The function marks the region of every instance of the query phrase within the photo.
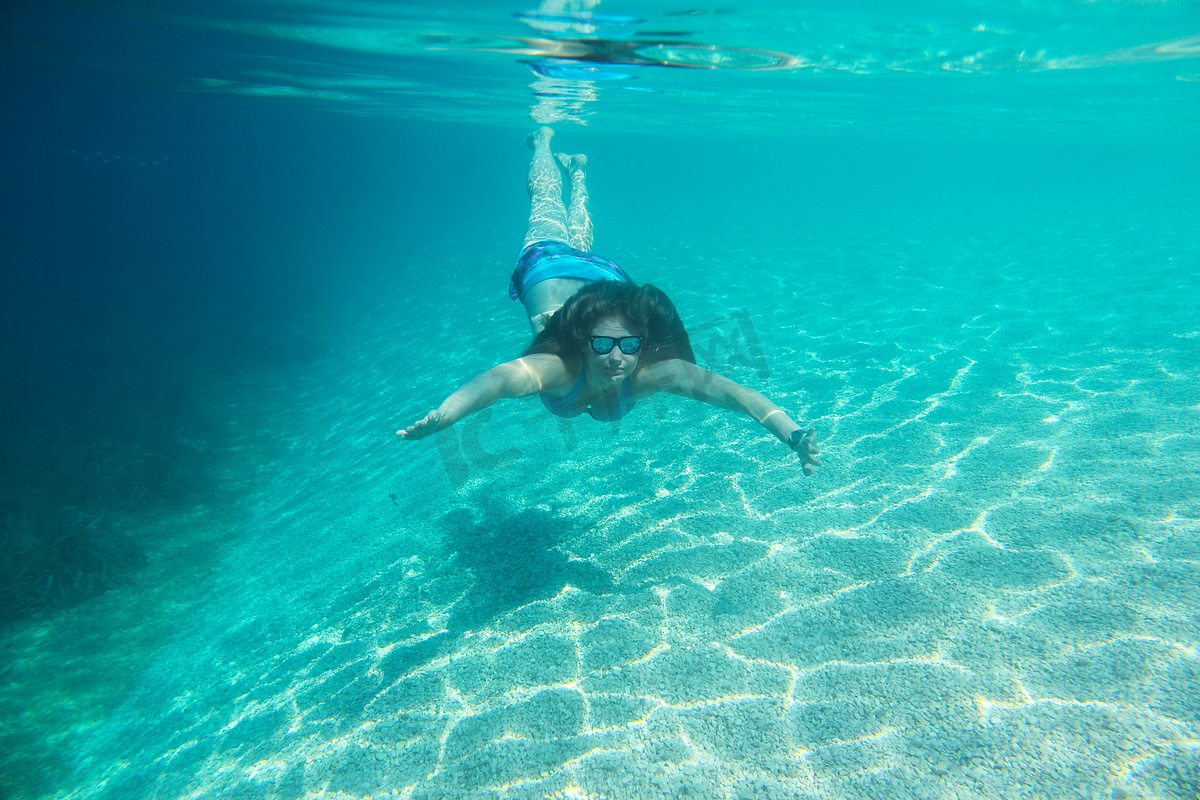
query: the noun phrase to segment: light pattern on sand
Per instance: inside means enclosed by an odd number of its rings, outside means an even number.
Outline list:
[[[313,375],[280,381],[274,405],[243,421],[258,469],[252,502],[232,525],[244,532],[200,580],[204,591],[164,593],[158,641],[110,715],[82,723],[66,740],[88,738],[89,752],[56,797],[366,797],[790,798],[947,797],[1188,796],[1200,778],[1199,562],[1200,558],[1200,344],[1184,325],[1197,292],[1194,272],[1140,280],[1099,257],[1086,275],[1067,268],[1049,248],[1033,268],[1004,258],[1002,242],[970,246],[959,265],[922,263],[914,250],[804,253],[830,270],[792,279],[788,252],[722,252],[726,272],[657,255],[649,241],[638,277],[671,287],[688,320],[719,318],[741,292],[715,276],[734,270],[771,287],[747,300],[771,370],[761,387],[821,430],[827,466],[812,480],[752,422],[672,399],[648,400],[618,426],[557,422],[532,401],[495,407],[487,417],[413,446],[388,439],[398,420],[495,359],[498,334],[521,340],[523,323],[497,292],[475,334],[445,321],[478,292],[468,264],[459,289],[408,284],[402,313],[385,301]],[[39,663],[32,643],[5,696],[35,693]],[[746,358],[731,373],[750,384],[757,379]],[[854,269],[852,256],[903,266]],[[964,265],[981,251],[999,253],[991,263]]]

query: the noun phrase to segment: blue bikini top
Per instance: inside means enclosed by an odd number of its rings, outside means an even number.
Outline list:
[[[546,408],[557,416],[568,418],[573,418],[579,415],[574,409],[576,399],[584,384],[584,375],[582,372],[570,392],[561,397],[543,393],[539,395]],[[631,376],[622,383],[621,391],[616,405],[608,415],[597,421],[617,421],[630,411],[636,403],[632,395]]]

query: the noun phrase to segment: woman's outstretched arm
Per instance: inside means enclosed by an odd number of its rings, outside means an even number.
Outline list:
[[[740,385],[729,379],[686,361],[674,359],[650,365],[641,371],[639,384],[652,391],[665,391],[689,397],[723,408],[746,413],[795,451],[800,458],[805,475],[811,475],[822,463],[817,457],[815,429],[806,430],[761,393]]]
[[[561,360],[554,356],[543,354],[535,354],[498,365],[478,375],[446,398],[438,408],[432,410],[423,418],[396,433],[403,438],[413,440],[422,438],[448,427],[464,417],[490,405],[498,399],[524,397],[561,386],[566,372]]]

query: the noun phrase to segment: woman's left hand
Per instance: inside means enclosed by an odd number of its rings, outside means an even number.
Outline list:
[[[806,431],[799,429],[793,432],[789,438],[789,444],[799,457],[802,464],[803,473],[807,476],[814,474],[815,468],[822,466],[822,461],[818,458],[820,451],[815,449],[816,441],[816,433],[815,428],[810,428]]]

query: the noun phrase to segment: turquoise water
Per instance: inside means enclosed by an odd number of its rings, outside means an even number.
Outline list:
[[[605,3],[590,17],[492,4],[206,3],[182,13],[145,4],[16,4],[5,7],[4,91],[15,122],[4,130],[4,446],[10,454],[1,485],[6,554],[32,552],[45,505],[86,516],[95,551],[133,541],[146,562],[123,575],[17,615],[9,586],[0,602],[0,794],[17,798],[1047,798],[1195,798],[1200,790],[1200,316],[1198,13],[1194,4],[940,4],[727,8]],[[527,217],[525,134],[553,123],[556,149],[587,154],[597,250],[670,294],[690,329],[700,364],[762,392],[819,432],[825,466],[806,479],[791,454],[750,419],[676,397],[652,396],[618,423],[554,419],[536,399],[501,402],[429,440],[405,443],[393,434],[479,371],[522,352],[529,326],[505,289]],[[13,588],[30,581],[2,563]]]

